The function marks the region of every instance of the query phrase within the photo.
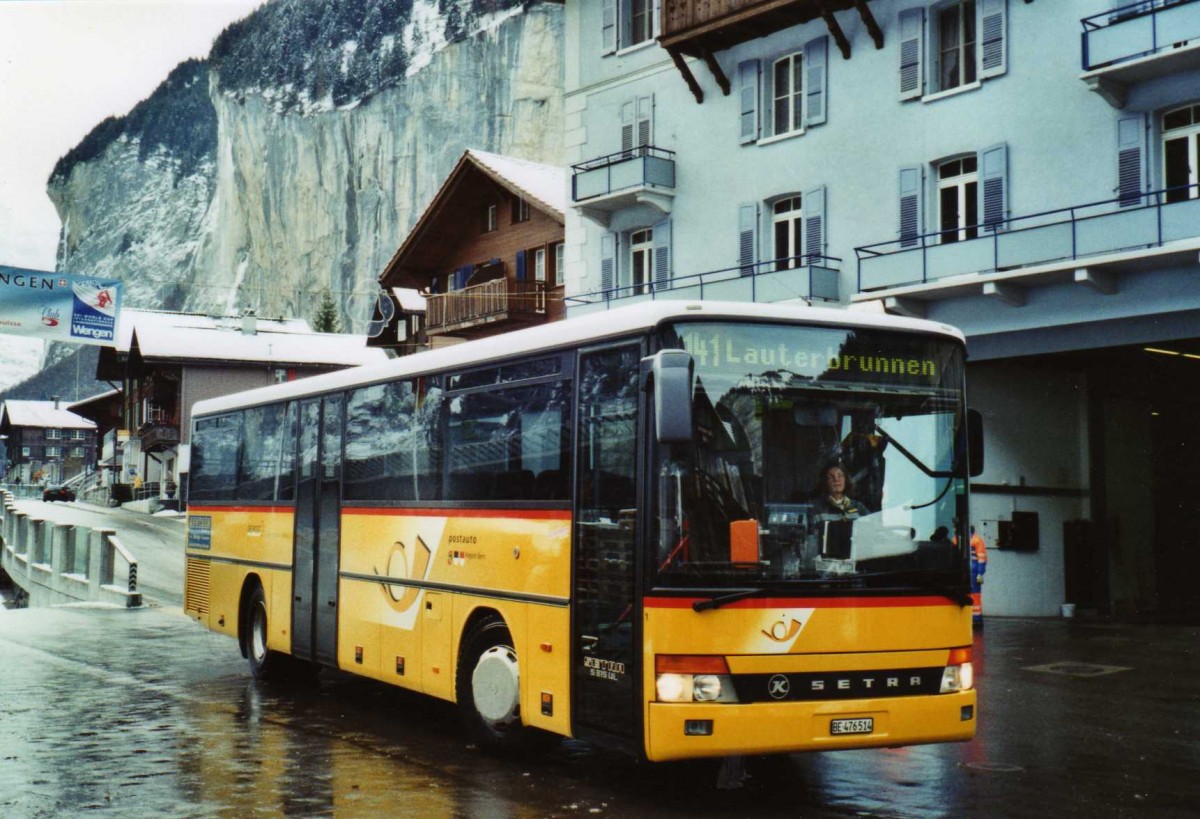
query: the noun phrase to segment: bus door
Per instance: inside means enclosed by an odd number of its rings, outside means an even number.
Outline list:
[[[637,736],[638,720],[637,694],[640,689],[640,626],[635,605],[635,541],[637,530],[638,378],[641,343],[581,353],[578,371],[577,491],[576,495],[573,582],[573,716],[575,726],[625,738]]]
[[[299,414],[300,427],[295,516],[292,632],[294,656],[337,666],[337,625],[341,462],[344,406],[342,395],[302,401]]]

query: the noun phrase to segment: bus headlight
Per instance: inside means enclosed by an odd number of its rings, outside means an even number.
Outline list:
[[[974,679],[972,657],[970,648],[958,648],[952,650],[947,665],[944,670],[940,688],[940,693],[950,693],[971,690],[974,685]]]
[[[657,699],[662,702],[738,702],[727,664],[723,657],[702,656],[658,655],[656,659],[656,689]]]

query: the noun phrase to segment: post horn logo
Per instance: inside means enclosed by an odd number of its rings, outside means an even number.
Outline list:
[[[389,557],[386,574],[382,573],[376,568],[376,574],[389,579],[405,579],[410,580],[423,579],[428,571],[431,557],[431,550],[419,535],[416,540],[416,546],[411,550],[402,542],[396,541]],[[415,603],[420,591],[417,586],[384,583],[383,588],[393,607],[400,612],[407,611]]]
[[[783,643],[788,643],[795,639],[803,625],[801,621],[794,617],[789,618],[785,616],[773,623],[770,628],[761,630],[761,633],[769,639],[776,642]]]

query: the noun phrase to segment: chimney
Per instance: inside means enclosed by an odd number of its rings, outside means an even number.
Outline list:
[[[251,309],[247,309],[243,314],[241,328],[243,334],[251,336],[256,335],[257,329],[257,323],[255,310]]]
[[[56,410],[60,409],[60,396],[54,395],[52,399],[54,403],[54,409]]]

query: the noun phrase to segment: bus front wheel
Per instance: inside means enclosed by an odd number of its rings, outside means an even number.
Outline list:
[[[456,696],[463,721],[470,736],[482,746],[490,748],[510,748],[527,744],[532,731],[521,724],[520,705],[519,666],[511,635],[505,623],[497,618],[489,618],[474,629],[461,656],[456,677]]]

